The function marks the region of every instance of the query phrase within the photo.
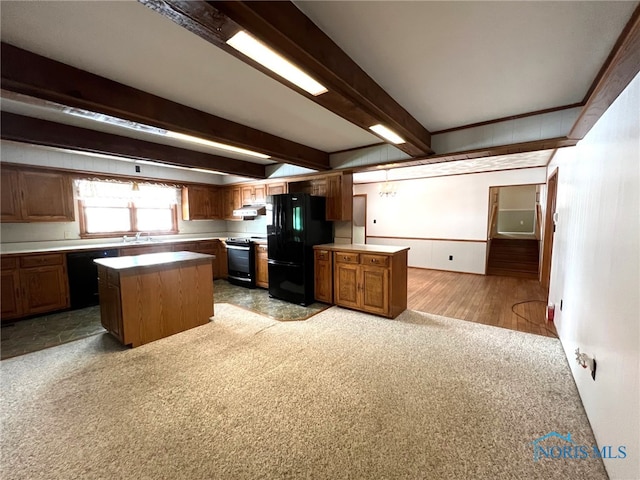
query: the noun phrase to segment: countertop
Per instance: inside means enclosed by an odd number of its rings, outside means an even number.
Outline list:
[[[147,241],[144,235],[140,241],[135,242],[133,241],[123,242],[122,238],[115,239],[104,239],[104,241],[78,240],[66,240],[10,243],[0,244],[0,254],[4,255],[17,254],[66,252],[77,251],[111,249],[117,249],[140,246],[154,246],[179,243],[212,240],[219,240],[224,241],[230,237],[252,236],[249,234],[229,233],[225,235],[217,234],[176,236],[154,237],[153,241]],[[266,238],[263,240],[255,241],[255,243],[266,244]]]
[[[394,254],[411,249],[407,246],[374,245],[372,244],[347,244],[331,243],[329,244],[324,244],[316,245],[312,248],[316,249],[347,252],[370,253]]]
[[[132,256],[112,257],[93,260],[98,264],[114,270],[122,271],[131,269],[173,264],[201,260],[205,260],[209,261],[216,256],[184,251],[178,252],[170,252],[154,253]]]

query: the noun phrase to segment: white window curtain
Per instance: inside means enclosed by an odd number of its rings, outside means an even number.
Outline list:
[[[161,208],[171,206],[178,203],[178,187],[146,183],[79,179],[75,181],[79,199],[84,201],[88,205],[96,206],[110,204],[110,205],[119,204],[125,205],[129,202],[133,202],[136,206],[150,208]]]

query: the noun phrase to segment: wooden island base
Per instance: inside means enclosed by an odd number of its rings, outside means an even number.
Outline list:
[[[134,256],[109,258],[94,260],[98,266],[100,307],[102,325],[123,344],[135,347],[208,323],[214,311],[212,256],[190,252],[167,252]]]
[[[407,308],[407,264],[409,247],[401,247],[380,245],[338,244],[314,245],[315,291],[316,300],[391,318],[395,318]]]

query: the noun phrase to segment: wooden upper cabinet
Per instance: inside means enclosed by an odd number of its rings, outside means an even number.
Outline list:
[[[340,175],[327,176],[326,181],[326,187],[327,191],[326,196],[326,219],[336,221],[347,221],[352,219],[353,203],[353,178],[351,173],[344,173]]]
[[[233,210],[238,209],[242,207],[242,191],[241,187],[226,187],[223,191],[224,200],[223,201],[223,215],[224,219],[229,220],[242,220],[242,217],[233,216]]]
[[[22,218],[19,195],[20,196],[18,176],[18,171],[3,168],[1,175],[1,188],[0,192],[1,196],[0,204],[1,212],[1,218],[2,222],[20,221]]]
[[[326,219],[332,221],[348,221],[352,219],[353,175],[349,172],[342,172],[342,173],[326,175],[316,178],[306,179],[289,182],[288,187],[290,193],[306,193],[316,196],[322,196],[326,197]]]
[[[282,183],[271,183],[266,185],[266,195],[275,195],[287,193],[287,186],[285,182],[280,182]]]
[[[241,187],[242,205],[264,204],[266,200],[266,186],[263,184],[258,184],[254,185],[246,185]]]
[[[202,220],[217,219],[221,218],[221,196],[218,188],[201,185],[191,185],[182,188],[182,211],[184,220]]]
[[[2,212],[1,221],[6,222],[74,222],[73,194],[71,179],[68,175],[61,173],[27,169],[23,170],[10,167],[3,167],[1,172],[2,184]]]

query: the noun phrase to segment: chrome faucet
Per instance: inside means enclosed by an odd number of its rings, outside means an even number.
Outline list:
[[[135,236],[135,240],[136,242],[140,240],[140,237],[142,232],[137,232]]]

